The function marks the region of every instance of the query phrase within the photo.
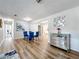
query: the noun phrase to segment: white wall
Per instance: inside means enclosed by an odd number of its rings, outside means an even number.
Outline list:
[[[30,29],[29,30],[34,32],[37,31],[38,31],[38,24],[30,24]]]
[[[53,26],[53,19],[58,16],[66,16],[64,20],[65,20],[65,25],[62,29],[62,32],[65,33],[70,33],[71,35],[71,49],[79,52],[79,26],[78,28],[79,22],[79,7],[75,7],[77,8],[74,8],[61,12],[50,16],[45,18],[41,19],[31,22],[31,27],[32,29],[30,30],[37,30],[37,24],[40,24],[44,21],[48,21],[49,24],[48,27],[49,34],[55,32],[57,32],[56,28]],[[49,38],[50,40],[50,37]]]
[[[44,19],[41,19],[30,22],[30,30],[33,31],[38,31],[38,25],[43,25],[41,24],[47,23],[48,25],[48,19],[46,18],[42,18]]]
[[[29,24],[26,22],[21,20],[18,20],[14,21],[14,38],[17,39],[25,37],[23,35],[23,31],[16,31],[16,23],[18,23],[22,25],[22,27],[26,30],[24,31],[29,31]]]
[[[51,16],[51,19],[49,21],[49,32],[53,32],[51,33],[56,32],[58,31],[56,29],[53,25],[53,19],[58,16],[66,16],[64,20],[65,20],[65,25],[62,29],[62,32],[65,33],[70,33],[71,35],[71,49],[79,52],[79,25],[78,27],[79,23],[79,7],[77,7],[75,8],[61,12],[57,14]]]

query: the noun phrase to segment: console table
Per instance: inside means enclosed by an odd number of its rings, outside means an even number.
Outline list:
[[[71,35],[69,34],[62,34],[58,35],[57,33],[51,33],[50,36],[50,45],[52,45],[59,48],[69,51],[70,49],[70,39]]]

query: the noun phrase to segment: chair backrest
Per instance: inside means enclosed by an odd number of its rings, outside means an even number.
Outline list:
[[[34,36],[34,32],[31,32],[30,30],[29,34],[30,36]]]
[[[39,35],[39,32],[36,32],[35,38],[36,37],[40,36]]]
[[[34,37],[34,32],[31,32],[30,30],[29,35],[29,40],[32,40]]]
[[[28,36],[28,34],[26,30],[24,33],[23,31],[24,36]]]

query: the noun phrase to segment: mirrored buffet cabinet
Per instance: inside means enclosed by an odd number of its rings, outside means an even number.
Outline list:
[[[62,34],[58,35],[57,33],[51,33],[50,36],[50,44],[56,47],[63,49],[67,51],[70,51],[70,39],[71,35],[69,34]]]

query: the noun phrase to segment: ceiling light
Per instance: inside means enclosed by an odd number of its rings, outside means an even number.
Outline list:
[[[32,19],[33,18],[27,17],[23,19],[26,21],[31,21]]]
[[[36,0],[37,2],[38,3],[39,3],[43,0]]]

